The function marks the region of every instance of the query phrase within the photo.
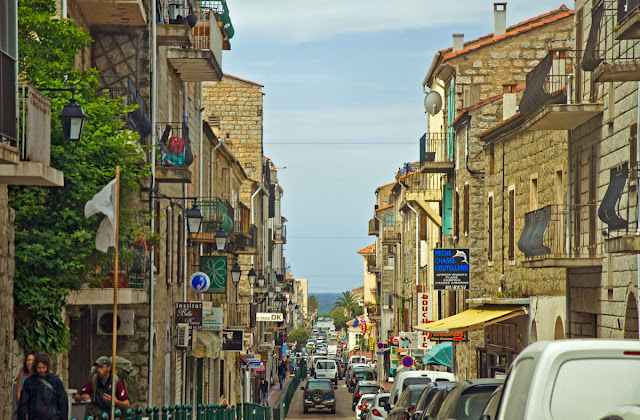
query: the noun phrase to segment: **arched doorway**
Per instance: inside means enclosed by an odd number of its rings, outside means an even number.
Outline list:
[[[530,343],[534,343],[538,341],[537,332],[537,322],[534,320],[532,320],[530,334]]]
[[[627,300],[624,328],[624,339],[639,339],[638,320],[638,313],[636,300],[634,294],[630,293]]]
[[[555,323],[554,338],[554,340],[558,340],[566,338],[565,337],[565,332],[563,322],[560,316],[558,316]]]

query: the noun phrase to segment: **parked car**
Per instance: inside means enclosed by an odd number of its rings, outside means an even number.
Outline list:
[[[373,394],[362,394],[355,405],[354,404],[355,420],[360,420],[361,415],[363,408],[367,403],[367,401],[372,402],[375,397],[375,394],[371,393]]]
[[[303,396],[303,409],[304,413],[308,413],[310,408],[317,409],[330,409],[331,413],[335,415],[336,409],[336,401],[335,388],[330,380],[320,379],[313,380],[308,380],[305,386],[301,386],[300,389],[304,391]]]
[[[348,364],[346,365],[345,378],[345,385],[349,386],[349,381],[352,376],[355,369],[366,369],[370,367],[366,364],[362,364],[358,363],[359,364]]]
[[[328,359],[319,359],[316,363],[314,375],[316,379],[328,379],[337,385],[338,377],[338,369],[335,361]]]
[[[448,420],[452,419],[467,420],[479,420],[485,407],[494,391],[504,383],[504,379],[488,378],[490,379],[478,379],[459,381],[455,385],[444,400],[440,409],[435,420]],[[430,416],[429,420],[434,419]]]
[[[423,414],[439,390],[444,388],[451,389],[457,382],[443,381],[436,381],[428,383],[420,396],[416,405],[412,416],[412,420],[422,420]]]
[[[381,388],[379,384],[375,381],[367,380],[362,380],[357,383],[354,390],[354,394],[352,402],[352,409],[355,410],[355,407],[362,395],[369,394],[376,394],[380,392]]]
[[[621,410],[626,406],[638,405],[638,400],[640,369],[640,344],[638,340],[587,339],[541,341],[527,346],[517,357],[510,368],[501,399],[497,419],[506,420],[514,419],[523,420],[582,419],[601,419],[610,413]]]
[[[375,372],[369,368],[365,368],[363,369],[358,369],[354,370],[349,380],[348,385],[349,392],[353,392],[355,388],[359,381],[374,381],[376,378]]]
[[[406,371],[398,372],[394,378],[394,382],[391,389],[391,403],[395,405],[399,396],[403,391],[406,386],[413,384],[417,384],[421,383],[424,384],[437,381],[455,381],[456,379],[454,373],[422,370],[416,370],[414,371]]]
[[[435,395],[422,414],[422,420],[433,420],[436,418],[439,411],[444,401],[453,387],[449,388],[444,387],[440,387],[437,391]]]
[[[385,408],[386,404],[389,402],[389,398],[390,394],[387,392],[377,394],[373,402],[367,415],[367,420],[384,420],[387,416],[387,412]]]
[[[499,386],[493,393],[490,398],[484,410],[483,410],[480,420],[493,420],[496,418],[500,400],[502,394],[503,386]]]
[[[388,403],[385,408],[389,413],[386,420],[405,420],[410,419],[414,411],[414,408],[419,398],[427,384],[416,384],[414,385],[410,385],[406,387],[398,399],[396,404],[392,406]]]

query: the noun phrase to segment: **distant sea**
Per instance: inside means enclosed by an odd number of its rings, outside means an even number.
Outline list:
[[[336,300],[342,293],[309,293],[309,296],[313,295],[317,297],[320,303],[320,307],[318,313],[329,312],[330,308],[334,305]]]

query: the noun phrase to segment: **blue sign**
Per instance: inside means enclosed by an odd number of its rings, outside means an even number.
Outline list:
[[[287,353],[287,347],[286,343],[283,343],[282,348],[283,355],[284,357]]]
[[[470,255],[469,249],[434,249],[434,290],[469,290]]]
[[[384,344],[382,343],[377,343],[377,347],[378,349],[382,349],[384,348]]]
[[[251,361],[248,363],[248,367],[251,368],[259,368],[260,366],[260,361]]]
[[[413,358],[409,356],[405,356],[404,358],[403,356],[402,362],[403,366],[407,367],[411,367],[413,364]]]
[[[200,272],[196,272],[190,277],[189,284],[191,288],[197,292],[204,292],[208,290],[211,284],[210,278],[206,273]]]

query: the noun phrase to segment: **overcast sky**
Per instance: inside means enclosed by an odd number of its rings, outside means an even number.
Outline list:
[[[419,139],[426,129],[421,83],[437,51],[451,46],[451,33],[465,33],[465,41],[493,32],[493,1],[479,0],[436,1],[432,0],[346,0],[334,1],[282,0],[227,0],[235,32],[230,51],[224,51],[222,68],[226,72],[264,85],[264,152],[277,165],[280,184],[284,187],[283,213],[288,220],[285,253],[290,272],[297,278],[309,278],[309,292],[339,292],[363,285],[363,258],[356,252],[373,243],[375,238],[367,236],[368,220],[372,218],[376,186],[391,182],[402,163],[419,159]],[[558,8],[563,3],[547,0],[511,0],[507,7],[507,26]]]

